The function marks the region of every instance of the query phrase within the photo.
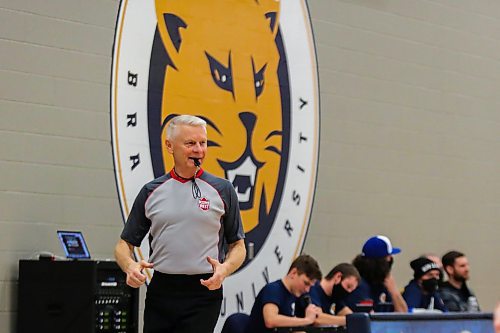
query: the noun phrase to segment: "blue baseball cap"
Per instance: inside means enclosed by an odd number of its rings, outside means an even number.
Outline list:
[[[388,237],[380,235],[371,237],[367,240],[363,246],[362,251],[362,255],[369,258],[381,258],[386,256],[391,255],[397,254],[401,252],[400,248],[393,247]]]

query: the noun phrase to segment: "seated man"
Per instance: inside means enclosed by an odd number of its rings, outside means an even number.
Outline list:
[[[364,306],[368,306],[376,312],[401,312],[406,313],[408,309],[407,305],[402,296],[391,272],[394,259],[392,256],[402,251],[398,248],[393,248],[389,239],[385,236],[378,235],[370,238],[365,243],[362,249],[362,253],[353,260],[353,264],[358,270],[361,276],[361,280],[358,286],[346,299],[346,305],[355,312],[366,311]]]
[[[344,302],[346,297],[355,289],[356,289],[361,278],[357,269],[352,264],[346,263],[341,263],[334,267],[322,280],[315,283],[311,288],[309,293],[301,297],[301,302],[297,309],[297,316],[303,316],[298,313],[304,313],[304,307],[310,299],[311,304],[319,306],[322,310],[315,322],[315,325],[327,326],[326,325],[346,326],[346,315],[351,314],[352,310],[346,306]]]
[[[448,281],[444,282],[441,288],[441,296],[448,310],[454,312],[479,311],[479,305],[477,304],[477,300],[473,292],[468,287],[466,282],[469,278],[469,264],[467,258],[463,253],[456,251],[450,251],[443,256],[442,259],[443,266],[448,276]],[[472,309],[469,303],[472,303]]]
[[[300,296],[309,291],[312,285],[319,279],[321,279],[321,272],[318,264],[315,259],[307,255],[301,255],[293,261],[287,274],[284,278],[267,284],[259,293],[252,308],[248,324],[246,330],[247,333],[253,333],[272,332],[274,327],[286,327],[305,326],[313,324],[315,320],[320,312],[319,308],[311,304],[305,309],[305,317],[301,318],[295,317],[294,309],[296,303]]]
[[[403,296],[409,308],[420,308],[432,310],[436,309],[447,313],[447,310],[440,295],[438,290],[440,273],[440,269],[438,265],[430,259],[423,257],[419,257],[411,262],[410,265],[414,272],[414,277],[404,289]]]

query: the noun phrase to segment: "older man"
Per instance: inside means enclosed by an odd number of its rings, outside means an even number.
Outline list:
[[[174,166],[170,172],[146,184],[138,194],[115,250],[115,256],[119,265],[127,276],[127,284],[133,287],[138,287],[147,281],[142,269],[154,267],[155,272],[147,292],[144,315],[144,333],[163,332],[213,332],[220,310],[222,299],[222,281],[242,264],[245,256],[244,236],[236,192],[229,181],[211,175],[200,168],[207,152],[207,134],[205,121],[193,116],[183,115],[173,118],[168,124],[166,136],[167,152],[173,155]],[[151,251],[150,262],[136,262],[132,256],[134,246],[139,246],[148,232]]]

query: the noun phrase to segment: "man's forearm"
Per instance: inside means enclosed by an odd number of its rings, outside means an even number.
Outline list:
[[[325,325],[332,325],[345,326],[346,324],[346,317],[344,316],[332,315],[324,313],[320,313],[314,323],[314,324],[318,326]]]
[[[226,269],[226,276],[230,275],[240,267],[244,260],[246,255],[246,251],[245,244],[243,238],[229,245],[229,249],[223,265]]]
[[[404,299],[398,290],[393,292],[390,292],[394,307],[394,311],[397,312],[407,313],[408,311],[408,307]]]
[[[271,318],[265,319],[265,325],[267,328],[286,327],[307,326],[313,324],[313,320],[310,319],[306,317],[307,318],[292,317],[284,315],[278,314]]]
[[[406,302],[402,296],[399,290],[392,274],[389,274],[386,278],[385,282],[384,283],[387,289],[391,296],[394,307],[395,312],[401,312],[405,313],[408,312],[408,307]]]
[[[129,265],[135,261],[132,254],[133,248],[133,246],[125,241],[121,239],[120,239],[115,247],[115,253],[114,251],[116,261],[120,268],[125,272]]]

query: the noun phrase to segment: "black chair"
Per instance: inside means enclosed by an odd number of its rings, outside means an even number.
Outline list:
[[[248,314],[242,313],[234,313],[229,316],[226,320],[223,326],[221,333],[245,333],[245,329],[248,323],[249,319],[250,318]]]

